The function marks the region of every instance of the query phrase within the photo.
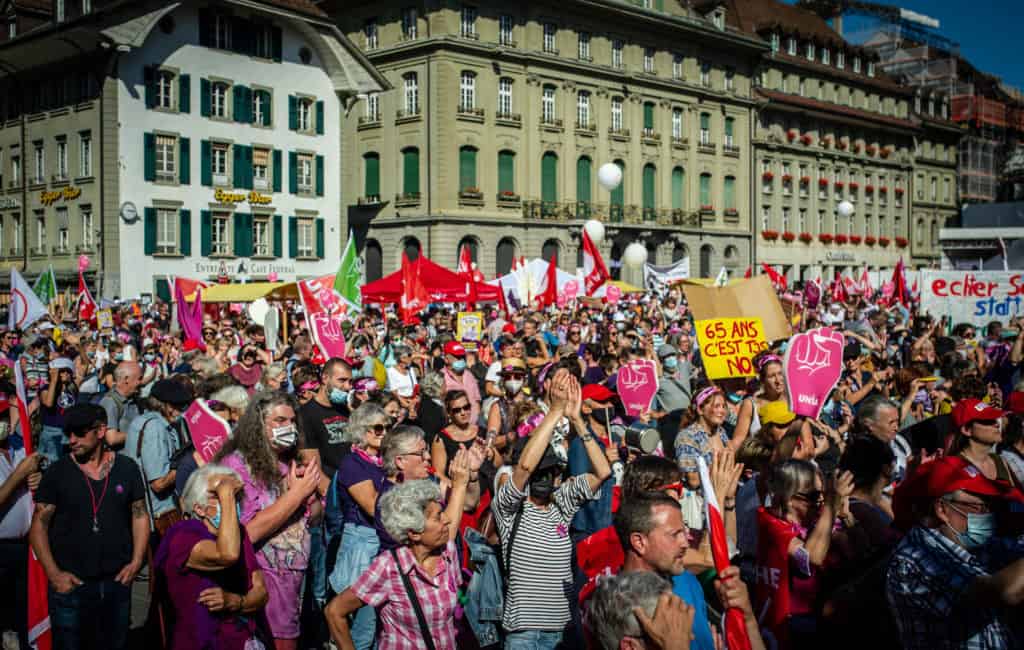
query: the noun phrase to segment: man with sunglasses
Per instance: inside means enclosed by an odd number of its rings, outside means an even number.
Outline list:
[[[464,391],[468,398],[471,409],[470,416],[470,423],[477,423],[480,415],[480,390],[476,378],[468,369],[466,358],[466,351],[462,344],[456,341],[448,341],[443,347],[445,365],[442,372],[445,379],[446,392],[459,391]]]
[[[1019,613],[1024,597],[1024,562],[1018,553],[1011,562],[999,561],[999,540],[994,540],[997,513],[1004,513],[1009,500],[1020,502],[1024,497],[1019,491],[987,478],[975,467],[961,457],[949,456],[922,464],[897,488],[893,499],[897,523],[913,525],[895,550],[887,568],[886,591],[890,610],[899,628],[902,647],[910,649],[961,648],[1020,648],[1024,643],[1019,624]]]
[[[19,354],[18,348],[20,340],[20,336],[16,330],[8,330],[5,327],[0,337],[0,354],[4,360],[14,361],[18,358]]]

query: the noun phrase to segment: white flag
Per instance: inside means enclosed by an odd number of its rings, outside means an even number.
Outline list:
[[[8,328],[24,330],[41,318],[48,315],[47,309],[29,285],[15,268],[11,268],[11,274],[9,316]]]
[[[723,266],[720,271],[714,283],[716,287],[724,287],[728,285],[729,281],[729,277],[727,269]]]

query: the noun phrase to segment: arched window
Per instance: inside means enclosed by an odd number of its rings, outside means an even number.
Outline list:
[[[419,258],[421,251],[421,245],[418,239],[414,237],[408,237],[403,240],[403,249],[410,262],[414,261]]]
[[[364,196],[368,202],[378,202],[380,198],[380,157],[378,153],[372,152],[364,154]]]
[[[542,248],[542,258],[545,262],[549,262],[554,256],[557,264],[560,251],[560,242],[555,239],[550,239],[545,241]]]
[[[685,204],[685,174],[684,170],[681,166],[677,166],[672,170],[671,193],[671,208],[678,210],[684,209]]]
[[[625,182],[623,182],[615,189],[610,192],[610,201],[611,205],[621,207],[624,205],[624,190]],[[622,172],[623,179],[625,179],[625,163],[621,160],[615,160],[614,163]]]
[[[706,244],[701,247],[700,252],[699,269],[701,278],[708,278],[712,277],[712,269],[711,271],[712,257],[714,252],[712,247],[710,244]]]
[[[541,198],[543,202],[554,202],[558,200],[557,187],[557,179],[558,157],[556,153],[550,151],[543,154],[541,170],[542,175],[541,182]]]
[[[457,260],[461,260],[462,251],[464,247],[469,247],[471,262],[479,264],[478,260],[479,244],[476,238],[471,236],[465,236],[459,242],[456,251]]]
[[[460,192],[473,191],[478,191],[477,180],[477,154],[478,150],[474,147],[466,145],[459,148],[459,186]]]
[[[402,150],[403,164],[403,178],[402,193],[407,197],[412,197],[419,196],[420,192],[419,150],[415,147],[409,147]]]
[[[592,200],[592,184],[591,180],[592,174],[592,162],[590,158],[586,156],[582,156],[577,159],[576,178],[576,199],[578,203],[589,204]]]
[[[515,152],[507,150],[503,150],[498,152],[498,190],[500,195],[510,196],[515,194]]]
[[[508,274],[511,270],[512,264],[516,254],[516,246],[515,241],[510,238],[502,238],[498,243],[496,249],[496,271],[499,276]]]
[[[673,247],[672,258],[672,262],[676,263],[684,260],[688,260],[688,249],[686,245],[680,242]]]
[[[702,209],[706,207],[710,208],[713,207],[711,192],[711,174],[706,172],[700,175],[700,202]]]
[[[739,263],[739,252],[737,247],[729,244],[724,250],[724,265],[729,268],[735,268]]]
[[[364,252],[364,265],[366,278],[366,282],[372,282],[380,279],[383,275],[383,261],[381,245],[374,238],[366,241]]]
[[[655,165],[651,163],[644,164],[642,175],[642,206],[644,213],[644,218],[648,220],[655,218],[656,192],[656,177],[657,171]]]

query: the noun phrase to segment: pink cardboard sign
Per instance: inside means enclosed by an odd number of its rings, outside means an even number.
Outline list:
[[[614,305],[620,300],[621,296],[621,289],[615,285],[609,284],[606,289],[606,299],[608,303]]]
[[[829,328],[819,328],[794,335],[790,340],[784,358],[784,370],[790,407],[795,414],[817,419],[829,395],[841,376],[843,365],[843,349],[845,341],[843,334]]]
[[[196,399],[183,414],[187,427],[195,448],[203,462],[210,462],[230,435],[230,424],[211,410],[203,399]]]
[[[572,300],[576,298],[578,293],[579,286],[577,280],[570,280],[565,283],[563,288],[563,292],[568,300]]]
[[[644,411],[650,408],[651,402],[658,390],[658,380],[657,369],[654,361],[647,359],[638,359],[630,362],[620,368],[617,378],[616,387],[619,396],[628,415],[634,417],[638,416]]]

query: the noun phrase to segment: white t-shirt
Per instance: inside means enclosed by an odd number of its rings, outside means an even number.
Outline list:
[[[485,381],[497,383],[501,381],[501,376],[502,362],[499,360],[490,364],[490,365],[485,376]]]
[[[397,368],[393,366],[386,369],[388,386],[390,391],[401,397],[411,397],[417,382],[415,371],[411,368],[407,369],[407,374],[400,373]]]

